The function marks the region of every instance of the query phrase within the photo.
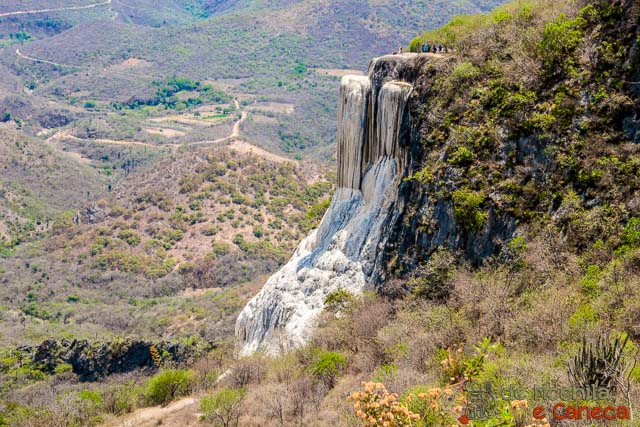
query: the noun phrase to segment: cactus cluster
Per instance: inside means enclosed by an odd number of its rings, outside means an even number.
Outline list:
[[[585,388],[593,386],[605,388],[612,392],[616,390],[617,382],[621,375],[621,361],[624,350],[628,341],[628,336],[616,338],[613,342],[605,338],[599,338],[595,343],[588,343],[584,337],[581,350],[574,358],[573,361],[569,364],[568,373],[570,380],[578,387]]]

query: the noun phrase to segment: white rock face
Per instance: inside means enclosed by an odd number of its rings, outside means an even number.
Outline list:
[[[408,83],[394,81],[385,83],[374,101],[369,76],[344,76],[341,83],[338,113],[338,185],[330,206],[318,228],[303,240],[287,264],[269,279],[262,289],[245,307],[236,322],[236,336],[241,344],[241,354],[247,355],[257,351],[277,353],[288,348],[303,345],[308,338],[328,294],[339,289],[360,294],[369,283],[378,254],[382,228],[395,200],[399,178],[399,165],[403,164],[405,155],[399,144],[398,137],[407,100],[412,88]]]

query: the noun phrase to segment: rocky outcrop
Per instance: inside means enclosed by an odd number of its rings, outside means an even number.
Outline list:
[[[329,208],[317,230],[304,239],[288,263],[269,279],[259,294],[247,304],[236,322],[236,334],[242,346],[241,353],[248,354],[260,350],[276,352],[283,348],[300,345],[305,342],[327,295],[340,288],[357,294],[376,281],[376,266],[381,260],[383,229],[392,217],[407,153],[407,102],[412,90],[411,84],[401,80],[400,66],[410,58],[401,56],[389,56],[373,60],[368,76],[345,76],[341,83],[338,113],[338,187]]]
[[[164,362],[178,363],[183,362],[190,358],[201,356],[213,347],[208,345],[201,348],[174,343],[165,342],[155,343],[141,340],[117,339],[107,342],[90,342],[86,340],[61,340],[47,339],[37,347],[17,349],[22,353],[31,354],[32,362],[43,371],[52,373],[62,362],[71,365],[73,371],[83,381],[94,381],[111,374],[124,373],[140,369],[151,368],[155,367],[150,348],[155,347]]]

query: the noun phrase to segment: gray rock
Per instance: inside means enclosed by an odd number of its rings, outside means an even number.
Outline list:
[[[344,76],[341,85],[338,114],[338,187],[331,204],[319,227],[304,239],[287,264],[269,279],[259,294],[248,303],[236,321],[236,335],[242,346],[241,354],[250,354],[258,350],[276,354],[281,350],[302,345],[306,342],[328,294],[340,288],[358,294],[376,281],[375,273],[381,257],[383,230],[394,212],[401,172],[407,156],[402,140],[406,134],[406,105],[413,88],[409,83],[391,79],[399,74],[395,70],[407,59],[400,56],[389,56],[373,60],[369,76]]]

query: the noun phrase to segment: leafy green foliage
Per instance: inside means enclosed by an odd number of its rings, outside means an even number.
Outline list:
[[[463,228],[468,231],[474,231],[480,229],[485,223],[487,219],[487,212],[481,210],[482,205],[486,199],[486,197],[482,192],[478,192],[467,189],[456,190],[452,195],[453,207],[455,218]]]
[[[149,402],[155,405],[163,405],[181,396],[187,395],[191,391],[194,380],[194,375],[192,371],[173,369],[168,369],[160,372],[152,377],[149,381],[147,385],[146,395]]]
[[[344,309],[355,302],[355,296],[347,290],[341,288],[337,290],[332,292],[327,295],[324,301],[325,309],[336,312]]]
[[[543,61],[544,67],[547,73],[552,76],[556,76],[566,74],[575,74],[575,62],[574,55],[575,51],[581,42],[583,37],[586,21],[581,15],[574,19],[569,19],[562,14],[556,21],[548,23],[544,29],[542,41],[540,42],[539,47]]]
[[[636,248],[640,247],[640,218],[634,217],[629,220],[622,233],[622,243],[627,246],[631,248]]]
[[[223,389],[212,394],[203,397],[200,403],[201,410],[203,419],[211,423],[215,426],[226,427],[233,427],[238,425],[241,407],[245,394],[244,389]]]
[[[420,38],[421,37],[417,37],[412,40],[411,41],[409,45],[409,51],[412,52],[417,53],[421,51],[422,42]]]
[[[136,232],[133,230],[121,230],[118,234],[118,238],[126,242],[128,245],[133,246],[140,244],[141,240],[141,236]]]
[[[312,368],[312,374],[329,387],[332,388],[338,376],[342,373],[346,366],[346,359],[341,354],[333,352],[323,352],[318,355],[315,363]]]

